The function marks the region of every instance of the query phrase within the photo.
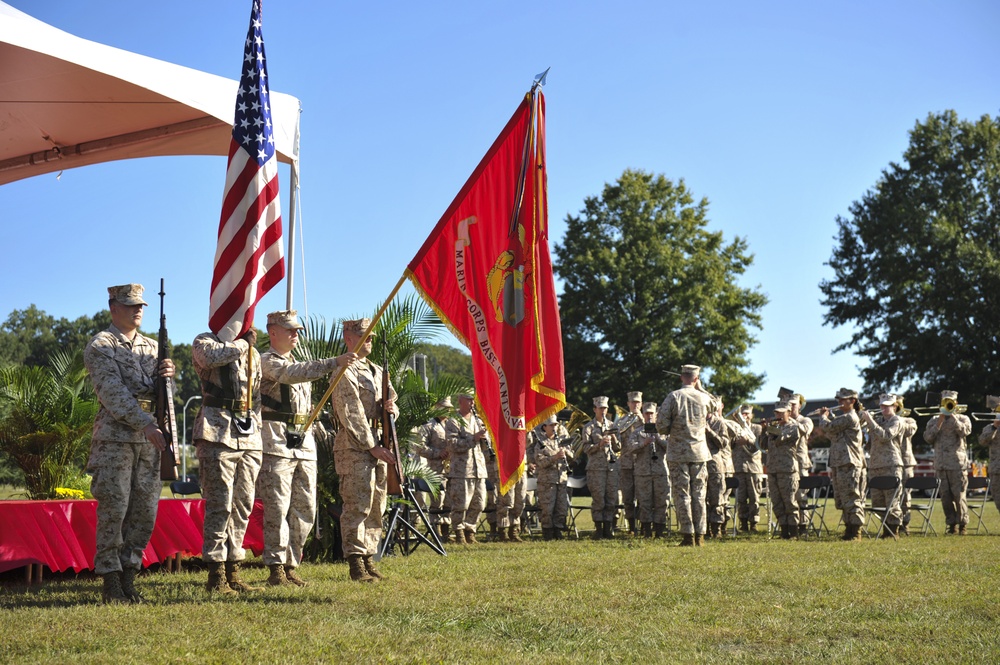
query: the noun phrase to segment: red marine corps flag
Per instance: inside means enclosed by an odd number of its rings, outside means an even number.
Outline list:
[[[278,172],[272,126],[265,53],[261,29],[261,0],[254,0],[245,48],[243,66],[237,99],[211,290],[209,324],[211,331],[225,340],[232,341],[250,329],[256,305],[266,292],[284,278],[285,270],[282,242],[281,211],[278,193]]]
[[[502,491],[506,492],[522,475],[527,431],[565,406],[565,385],[560,324],[548,243],[545,156],[544,96],[535,84],[407,268],[407,275],[455,335],[471,349],[478,410],[495,443]]]

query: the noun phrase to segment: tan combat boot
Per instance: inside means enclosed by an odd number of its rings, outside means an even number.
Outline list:
[[[509,531],[504,527],[497,527],[496,531],[493,533],[492,540],[498,542],[507,542],[510,540],[509,535]]]
[[[307,585],[307,582],[297,575],[295,567],[286,565],[284,569],[285,578],[290,582],[296,586],[303,587]]]
[[[475,529],[465,529],[465,540],[466,544],[479,544],[475,537]]]
[[[124,594],[121,582],[121,572],[111,572],[103,575],[102,602],[106,604],[125,604],[130,601]]]
[[[139,570],[130,568],[124,568],[121,574],[121,586],[123,594],[131,604],[139,604],[144,602],[144,598],[133,585]]]
[[[965,536],[967,532],[967,528],[966,524],[959,524],[958,527],[957,534],[961,536]]]
[[[372,555],[363,555],[362,558],[365,570],[376,582],[385,578],[375,567],[373,562]]]
[[[496,522],[490,524],[489,534],[487,540],[490,541],[495,541],[498,539],[497,532],[498,528]]]
[[[694,536],[694,543],[696,547],[704,547],[704,538],[705,540],[704,534],[696,533]]]
[[[520,538],[519,531],[519,526],[515,525],[511,525],[508,529],[508,533],[507,533],[509,541],[517,543],[525,542]]]
[[[286,578],[286,576],[283,564],[269,564],[270,574],[266,582],[269,586],[287,586],[292,583]]]
[[[224,564],[221,562],[208,562],[208,580],[206,584],[206,590],[210,593],[217,593],[224,596],[236,596],[238,592],[229,586],[224,573]]]
[[[361,554],[353,554],[348,556],[348,562],[350,570],[350,577],[352,581],[367,583],[373,583],[375,580],[367,571]]]
[[[455,535],[450,531],[450,524],[444,523],[439,525],[441,538],[448,543],[456,543]]]
[[[225,564],[226,580],[230,588],[238,592],[242,593],[262,590],[262,587],[258,587],[252,586],[243,581],[240,575],[240,562],[228,561]]]
[[[682,536],[682,540],[679,546],[686,547],[695,547],[695,541],[694,534],[690,534],[684,533]]]

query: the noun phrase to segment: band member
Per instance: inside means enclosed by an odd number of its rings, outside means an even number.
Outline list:
[[[637,534],[635,508],[636,496],[632,456],[623,453],[619,461],[619,485],[622,502],[630,534]],[[618,429],[618,436],[623,448],[636,429],[641,429],[643,418],[640,412],[642,401],[642,393],[638,391],[627,392],[628,406],[628,412],[616,420],[615,424]]]
[[[607,418],[608,404],[608,396],[598,396],[593,399],[595,418],[582,428],[583,450],[587,456],[587,482],[592,498],[591,510],[595,527],[593,539],[613,538],[613,528],[618,501],[618,455],[621,451],[621,444],[614,424]]]
[[[898,532],[909,536],[910,508],[911,490],[905,485],[914,475],[914,469],[916,462],[912,446],[912,440],[917,430],[917,424],[916,420],[908,416],[909,410],[904,408],[904,400],[902,396],[897,396],[895,411],[903,425],[903,435],[900,451],[903,465],[902,470],[902,476],[903,488],[900,502],[901,518],[901,525]]]
[[[707,465],[706,507],[708,531],[706,537],[725,537],[727,520],[726,511],[731,491],[727,486],[727,479],[733,475],[731,444],[732,432],[727,424],[732,422],[722,417],[723,403],[721,399],[714,403],[715,409],[709,416],[708,427],[706,431],[706,439],[712,456]]]
[[[971,420],[965,415],[947,412],[942,406],[940,415],[933,417],[926,427],[923,435],[926,442],[934,445],[936,475],[940,481],[940,495],[947,525],[947,533],[952,534],[965,535],[968,522],[967,491],[969,462],[967,452],[966,438],[971,432]],[[956,391],[946,390],[941,392],[942,402],[949,399],[957,401],[958,395]]]
[[[745,403],[737,414],[738,423],[745,431],[742,437],[732,443],[734,474],[738,482],[736,490],[736,511],[741,533],[755,533],[759,519],[759,502],[763,487],[762,477],[763,471],[761,460],[762,456],[758,441],[762,434],[762,426],[753,422],[753,406]]]
[[[427,460],[428,467],[443,477],[447,475],[448,452],[447,445],[447,437],[445,423],[448,419],[448,415],[440,415],[432,419],[419,429],[420,444],[417,448],[419,455]],[[444,512],[447,487],[447,479],[443,478],[441,487],[436,497],[431,498],[429,504],[431,511],[429,518],[433,528],[438,530],[442,538],[449,542],[455,542],[455,537],[450,531],[451,520],[449,514]],[[446,397],[435,405],[435,407],[449,413],[453,407],[451,397]]]
[[[447,443],[449,452],[449,491],[448,498],[451,505],[451,519],[457,544],[476,544],[475,531],[486,502],[486,488],[487,472],[485,451],[492,451],[487,429],[474,410],[474,396],[470,393],[458,395],[459,413],[446,422]]]
[[[706,464],[711,458],[706,438],[707,417],[714,409],[714,398],[702,389],[699,376],[700,367],[693,365],[682,365],[681,370],[681,388],[670,393],[659,408],[656,422],[658,432],[668,436],[667,459],[670,478],[672,499],[682,536],[681,546],[702,546],[706,529],[705,498],[707,473]]]
[[[775,517],[776,524],[781,527],[781,538],[792,539],[796,537],[800,520],[797,495],[799,482],[799,475],[797,446],[801,431],[800,423],[791,420],[789,403],[780,402],[774,408],[775,420],[768,424],[761,439],[761,447],[768,451],[768,490]]]
[[[892,394],[881,394],[879,403],[882,416],[882,424],[878,423],[866,409],[860,412],[868,428],[870,443],[869,478],[884,476],[893,476],[902,480],[902,457],[900,451],[904,434],[904,424],[895,412],[897,397]],[[902,515],[898,499],[894,501],[895,491],[874,489],[871,493],[871,507],[884,509],[883,532],[897,540]]]
[[[1000,467],[1000,432],[1000,413],[998,413],[993,422],[986,426],[979,436],[979,444],[989,448],[989,474],[993,497],[996,507],[1000,511]],[[987,396],[987,408],[995,408],[996,404],[990,404],[991,398],[996,401],[995,397]]]
[[[858,413],[860,406],[856,392],[842,387],[836,395],[841,415],[830,419],[830,409],[823,407],[818,410],[820,419],[816,428],[830,439],[829,469],[834,491],[835,505],[841,512],[846,528],[843,541],[862,540],[861,528],[864,523],[864,496],[866,461],[863,450],[863,437]]]
[[[792,395],[788,402],[790,420],[798,422],[800,427],[800,433],[796,448],[800,478],[808,477],[813,466],[809,452],[808,441],[815,426],[811,419],[801,414],[801,408],[807,403],[803,395],[797,393]],[[807,535],[810,523],[810,517],[805,508],[808,504],[808,490],[800,490],[797,497],[799,508],[799,514],[798,535],[803,536]]]
[[[634,428],[622,456],[633,457],[638,514],[642,536],[662,538],[666,527],[670,493],[670,482],[666,459],[667,437],[655,431],[655,422],[657,407],[655,402],[646,402],[642,409],[643,423],[646,427]],[[650,425],[654,431],[648,431]]]
[[[569,503],[569,496],[567,490],[569,463],[574,457],[568,437],[557,434],[558,422],[554,414],[544,421],[541,434],[535,437],[533,456],[537,475],[537,500],[541,515],[540,520],[544,540],[562,539],[562,532],[566,525]]]

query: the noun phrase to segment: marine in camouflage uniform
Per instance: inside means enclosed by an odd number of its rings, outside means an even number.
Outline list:
[[[801,431],[801,423],[790,420],[790,411],[787,403],[781,402],[774,407],[775,422],[768,424],[761,439],[761,447],[768,452],[768,491],[776,522],[781,529],[781,538],[786,539],[794,539],[798,533],[799,517],[798,495],[799,475],[797,446]]]
[[[866,482],[866,462],[863,450],[863,439],[859,417],[856,410],[857,392],[842,387],[836,395],[842,415],[830,419],[830,409],[820,408],[820,418],[817,429],[831,440],[828,466],[833,488],[836,508],[842,511],[842,518],[846,528],[843,540],[862,540],[861,528],[865,520],[865,503],[864,490]]]
[[[722,417],[723,402],[719,399],[715,404],[715,410],[709,416],[706,438],[712,458],[707,463],[706,507],[708,532],[705,537],[725,537],[727,520],[726,512],[731,491],[726,482],[733,474],[731,443],[733,432],[728,424],[735,424]]]
[[[429,468],[442,476],[447,476],[446,464],[448,456],[446,426],[447,416],[440,416],[432,419],[419,429],[419,444],[417,448],[418,454],[425,459]],[[454,542],[454,535],[450,533],[451,517],[445,506],[448,479],[444,478],[442,484],[436,497],[432,496],[428,504],[431,511],[428,516],[432,526],[438,530],[441,536],[450,542]],[[438,408],[451,410],[453,406],[450,397],[446,397],[435,405]]]
[[[271,346],[262,356],[262,429],[263,461],[257,481],[257,493],[263,503],[264,564],[270,567],[269,585],[292,585],[305,586],[305,582],[295,571],[301,564],[304,544],[316,518],[317,449],[312,427],[307,431],[302,429],[312,410],[311,381],[330,375],[340,364],[347,365],[355,358],[354,354],[346,354],[338,358],[297,362],[292,360],[292,351],[298,344],[301,325],[294,310],[268,313],[267,325]]]
[[[621,499],[630,533],[637,534],[636,513],[636,495],[632,456],[623,453],[619,461],[619,484]],[[619,440],[624,447],[636,430],[641,429],[643,418],[640,412],[642,404],[642,392],[638,391],[627,392],[628,406],[628,412],[615,421]]]
[[[108,287],[112,325],[92,338],[85,349],[84,360],[100,405],[95,419],[87,470],[92,474],[91,491],[97,502],[95,571],[104,579],[102,598],[107,603],[142,602],[142,596],[135,590],[134,580],[142,565],[142,557],[153,530],[162,483],[159,476],[160,451],[166,447],[166,441],[152,414],[155,405],[154,380],[157,374],[169,377],[174,375],[174,365],[166,359],[158,370],[158,347],[156,341],[137,333],[146,302],[142,299],[143,287],[137,284]]]
[[[795,393],[791,396],[788,401],[790,419],[799,423],[800,434],[796,449],[800,478],[809,477],[813,466],[809,451],[809,440],[815,426],[811,419],[801,414],[801,408],[807,403],[803,395]],[[799,514],[798,535],[803,536],[807,535],[811,520],[811,516],[806,509],[809,504],[809,490],[798,490],[797,501],[799,508]]]
[[[583,450],[587,457],[587,484],[592,497],[591,511],[595,527],[593,539],[612,538],[615,517],[618,507],[618,455],[621,451],[621,444],[614,424],[607,418],[608,400],[606,396],[594,397],[594,411],[596,417],[584,426],[582,432]]]
[[[901,444],[902,474],[903,489],[900,502],[901,516],[901,526],[899,532],[909,536],[908,526],[911,518],[910,511],[911,490],[905,486],[907,482],[914,477],[914,469],[916,462],[912,446],[912,440],[917,430],[917,420],[906,416],[910,412],[904,408],[903,397],[898,397],[896,405],[896,412],[903,425],[903,436]]]
[[[448,497],[451,507],[451,519],[457,543],[476,544],[475,531],[486,502],[486,489],[487,469],[485,451],[491,450],[489,437],[486,428],[473,409],[474,399],[473,394],[461,394],[459,398],[459,413],[445,423],[450,463],[448,475],[449,492]]]
[[[714,409],[714,399],[701,389],[698,366],[685,365],[681,367],[682,388],[671,392],[660,406],[656,422],[658,432],[669,436],[666,454],[671,485],[672,499],[682,537],[681,546],[702,546],[706,527],[705,507],[707,470],[705,465],[711,458],[706,438],[707,417]]]
[[[641,525],[641,534],[645,537],[662,537],[667,524],[667,513],[669,508],[670,482],[666,459],[667,437],[655,432],[647,432],[641,426],[633,429],[622,455],[632,458],[635,478],[636,495],[638,502],[638,519]],[[642,409],[644,425],[651,424],[655,429],[655,420],[657,408],[655,402],[647,402]]]
[[[490,540],[498,540],[497,530],[498,506],[500,499],[499,467],[497,457],[494,450],[490,447],[484,450],[487,472],[487,478],[484,511],[485,519],[490,529]],[[506,530],[503,530],[504,541],[506,539]]]
[[[895,413],[896,395],[883,393],[880,397],[880,409],[882,413],[882,423],[877,422],[868,411],[862,411],[862,417],[867,425],[870,440],[869,467],[869,479],[884,476],[897,477],[902,483],[902,457],[900,451],[904,434],[904,423]],[[871,507],[883,509],[883,532],[897,540],[902,515],[898,498],[894,490],[871,489]]]
[[[965,535],[969,519],[967,501],[968,474],[969,464],[967,451],[966,438],[971,432],[971,420],[966,415],[941,413],[930,420],[923,433],[926,442],[934,445],[936,475],[940,482],[940,496],[949,534]],[[949,399],[957,400],[958,392],[947,390],[941,393],[942,400]]]
[[[205,503],[202,559],[208,566],[209,577],[205,589],[225,595],[256,590],[240,578],[240,563],[245,557],[243,542],[253,505],[256,479],[262,462],[262,448],[260,410],[261,361],[256,348],[256,332],[252,329],[234,341],[228,342],[209,332],[198,335],[192,345],[193,366],[202,383],[202,405],[192,429],[199,462],[201,490]],[[251,386],[247,380],[252,365]]]
[[[736,490],[736,509],[741,531],[747,533],[755,532],[759,519],[759,504],[762,491],[762,479],[763,468],[761,462],[762,452],[757,442],[762,434],[761,425],[752,423],[753,406],[744,404],[739,413],[740,423],[745,432],[743,436],[732,442],[734,474],[738,482]]]
[[[388,463],[395,464],[393,451],[380,445],[379,427],[383,408],[395,415],[399,413],[395,403],[396,393],[390,382],[388,395],[382,395],[383,368],[367,359],[372,350],[373,336],[369,335],[359,347],[363,335],[371,324],[371,319],[363,319],[343,321],[344,342],[349,349],[357,348],[360,359],[348,367],[332,394],[334,417],[339,425],[334,444],[334,459],[343,506],[340,522],[343,553],[349,564],[351,580],[370,584],[383,578],[372,562],[382,536],[382,517],[386,507]]]
[[[569,496],[567,490],[569,463],[574,457],[568,436],[558,434],[558,419],[553,415],[543,423],[541,435],[535,435],[532,458],[536,467],[537,479],[536,499],[540,510],[540,521],[544,540],[559,539],[563,537],[562,532],[565,527],[569,506]]]
[[[994,421],[987,425],[980,434],[978,439],[981,446],[988,447],[989,451],[989,464],[988,466],[993,498],[998,511],[1000,511],[1000,433],[1000,415]]]

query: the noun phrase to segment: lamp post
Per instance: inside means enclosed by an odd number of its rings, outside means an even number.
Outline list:
[[[183,479],[187,481],[187,448],[186,435],[187,429],[186,424],[188,407],[193,400],[200,400],[203,398],[199,395],[190,397],[185,403],[183,408],[182,423],[182,470],[181,474]]]

